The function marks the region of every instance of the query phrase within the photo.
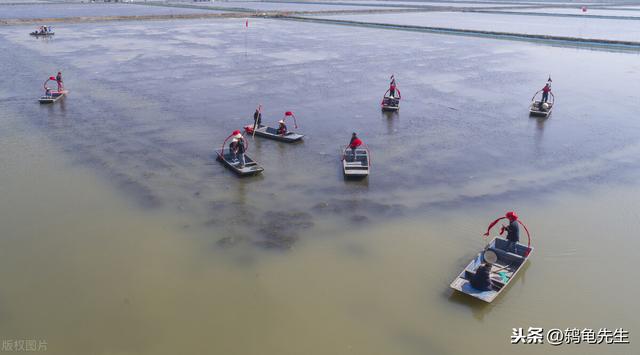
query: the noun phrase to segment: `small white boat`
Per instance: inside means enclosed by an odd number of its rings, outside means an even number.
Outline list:
[[[528,260],[533,248],[518,243],[516,247],[516,253],[507,251],[507,240],[499,237],[495,237],[484,250],[479,253],[465,268],[450,285],[451,288],[468,295],[488,303],[492,302],[509,284],[516,276],[518,272]],[[474,288],[471,284],[471,280],[475,275],[476,270],[482,264],[483,260],[490,262],[492,276],[491,280],[492,284],[490,290],[479,290]]]
[[[345,178],[364,178],[368,176],[370,171],[370,160],[369,153],[368,149],[359,147],[354,150],[348,147],[343,150],[342,159],[343,171]]]
[[[41,37],[40,36],[46,37],[47,36],[52,36],[56,34],[53,32],[44,32],[35,31],[30,33],[31,36]]]
[[[554,94],[550,92],[549,100],[543,103],[541,100],[536,100],[536,96],[542,91],[538,91],[533,97],[532,100],[529,111],[530,111],[530,115],[535,116],[541,116],[546,118],[550,115],[554,106],[555,99]]]
[[[399,105],[400,99],[395,97],[389,96],[384,96],[383,101],[382,99],[381,107],[383,111],[398,111],[399,109]]]
[[[39,102],[42,104],[47,104],[54,103],[57,101],[61,99],[66,95],[67,92],[68,91],[64,90],[60,92],[54,91],[51,92],[51,95],[44,95],[39,98]]]

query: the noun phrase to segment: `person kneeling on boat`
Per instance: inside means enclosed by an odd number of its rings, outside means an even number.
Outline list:
[[[492,282],[490,277],[491,273],[491,264],[487,263],[482,263],[477,269],[470,281],[471,286],[476,289],[482,291],[490,291],[492,288]]]
[[[348,147],[351,148],[353,154],[355,155],[355,153],[356,149],[362,145],[363,143],[357,136],[355,132],[353,133]]]
[[[47,97],[51,97],[52,95],[51,89],[49,87],[45,87],[45,96]]]
[[[517,244],[519,241],[519,232],[518,217],[516,213],[512,211],[508,211],[505,215],[509,222],[508,226],[503,226],[500,235],[505,231],[507,232],[506,238],[508,243],[506,250],[517,254]]]
[[[279,123],[279,128],[278,126],[277,133],[280,135],[286,135],[288,131],[287,127],[284,120],[281,120],[277,123]]]
[[[234,158],[233,162],[239,161],[240,165],[240,168],[244,167],[245,163],[245,158],[244,154],[246,149],[244,139],[240,131],[237,130],[233,132],[233,137],[231,142],[229,146],[230,151]]]

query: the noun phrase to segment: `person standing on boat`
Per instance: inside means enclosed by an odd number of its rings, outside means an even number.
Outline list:
[[[352,136],[348,147],[352,149],[352,152],[355,156],[355,150],[363,144],[363,142],[358,138],[356,132],[352,133]]]
[[[545,86],[542,90],[542,96],[541,103],[546,103],[548,100],[549,93],[551,92],[551,87],[550,82],[547,82]]]
[[[259,108],[257,108],[254,113],[254,126],[257,128],[261,127],[261,120],[262,118],[261,113]]]
[[[517,244],[519,241],[519,232],[518,217],[516,213],[512,211],[510,211],[505,214],[505,216],[509,222],[508,226],[503,226],[500,234],[503,234],[504,231],[508,232],[506,238],[508,243],[507,246],[507,251],[513,252],[517,254]]]
[[[394,75],[392,75],[391,78],[390,88],[389,89],[390,97],[395,98],[396,88],[396,84]]]
[[[470,281],[471,286],[476,289],[482,291],[490,291],[492,288],[492,284],[490,276],[491,272],[491,264],[487,263],[482,263],[478,268],[473,276]]]
[[[245,158],[244,154],[246,150],[246,146],[244,140],[244,138],[239,130],[233,132],[232,140],[229,146],[230,151],[234,157],[234,161],[239,161],[240,165],[240,168],[243,168],[245,164]]]
[[[58,88],[58,92],[61,92],[63,89],[63,84],[62,75],[60,71],[57,73],[56,80]]]

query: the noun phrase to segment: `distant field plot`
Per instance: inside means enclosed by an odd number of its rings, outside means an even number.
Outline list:
[[[516,9],[500,10],[506,12],[530,12],[542,14],[562,14],[582,16],[586,17],[595,16],[608,16],[631,17],[640,17],[640,11],[637,12],[633,11],[624,10],[602,9],[588,9],[584,13],[579,6],[575,8],[551,8],[529,9]]]
[[[631,10],[640,11],[640,5],[636,5],[638,6],[623,6],[607,7],[613,9],[627,10]]]
[[[72,3],[23,4],[4,5],[0,2],[0,19],[18,19],[41,18],[58,18],[81,17],[106,16],[134,16],[157,15],[185,14],[202,13],[210,13],[215,10],[172,7],[154,6],[150,6],[134,4],[110,3],[94,3],[90,4]]]
[[[192,5],[205,8],[209,7],[220,8],[227,8],[230,10],[238,8],[257,11],[325,11],[348,10],[367,10],[391,8],[387,6],[371,6],[363,4],[362,6],[357,4],[352,6],[337,4],[323,4],[313,3],[307,4],[300,2],[293,2],[289,3],[285,2],[264,2],[242,1],[224,1],[222,2],[211,2],[195,3]],[[186,3],[171,3],[177,5]]]
[[[447,2],[429,1],[374,1],[366,0],[362,1],[354,0],[344,0],[346,1],[336,0],[336,3],[355,3],[364,5],[389,6],[395,5],[400,6],[425,7],[429,6],[431,7],[435,6],[440,7],[473,8],[498,7],[502,7],[523,6],[528,4],[500,3],[486,3],[480,2],[476,3],[470,2],[459,2],[451,1]]]
[[[491,31],[524,34],[551,35],[582,38],[633,41],[640,41],[640,26],[634,21],[628,21],[604,19],[574,18],[558,17],[530,16],[502,14],[467,13],[459,12],[425,12],[421,13],[342,15],[325,16],[321,18],[385,24],[407,25],[485,31]]]

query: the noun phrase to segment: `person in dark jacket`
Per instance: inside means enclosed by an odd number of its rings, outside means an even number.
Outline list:
[[[488,291],[492,289],[492,284],[490,276],[491,272],[491,264],[487,263],[484,263],[479,266],[474,275],[470,281],[471,286],[476,289],[482,291]]]
[[[258,128],[262,126],[261,124],[261,120],[262,118],[261,113],[258,108],[254,113],[254,124],[256,128]]]
[[[507,247],[507,251],[513,252],[517,254],[517,244],[519,241],[519,226],[518,217],[515,212],[510,211],[506,213],[505,217],[508,219],[509,223],[507,226],[503,226],[503,230],[507,232],[506,238],[508,242]]]

